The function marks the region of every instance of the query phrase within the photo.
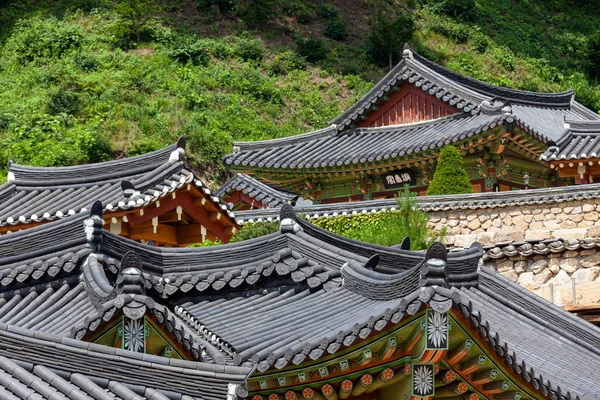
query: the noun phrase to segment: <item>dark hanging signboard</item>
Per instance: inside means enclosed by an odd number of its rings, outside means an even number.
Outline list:
[[[384,174],[380,175],[383,185],[385,189],[392,189],[401,188],[405,185],[414,185],[414,177],[412,173],[409,169],[401,169],[388,172]]]

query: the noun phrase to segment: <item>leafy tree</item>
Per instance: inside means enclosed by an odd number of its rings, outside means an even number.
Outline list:
[[[588,41],[588,54],[589,72],[592,77],[596,79],[600,79],[600,30],[591,35]]]
[[[472,193],[473,189],[463,164],[463,159],[458,149],[453,146],[446,146],[441,151],[439,156],[435,173],[427,191],[427,195],[438,195],[455,194]]]
[[[394,19],[388,19],[383,13],[379,12],[377,18],[372,26],[371,31],[367,39],[367,53],[373,62],[383,67],[387,66],[390,70],[395,63],[399,62],[403,45],[411,40],[415,28],[412,16],[406,12],[401,11]]]
[[[455,18],[461,19],[467,21],[474,21],[477,17],[477,11],[476,4],[475,0],[444,0],[442,1],[436,1],[438,7],[440,12],[449,16]]]
[[[122,20],[122,31],[123,36],[128,36],[132,39],[135,39],[138,45],[140,42],[143,31],[158,12],[159,8],[154,0],[123,0],[117,4],[115,10]]]

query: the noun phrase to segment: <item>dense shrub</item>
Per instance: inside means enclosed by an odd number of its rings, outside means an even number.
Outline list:
[[[468,21],[474,21],[477,17],[477,11],[476,4],[475,0],[443,0],[438,2],[438,8],[440,12],[450,16],[456,18],[462,19]]]
[[[271,62],[267,65],[267,69],[271,74],[276,75],[284,75],[291,71],[297,70],[301,70],[305,69],[306,65],[306,59],[298,54],[291,51],[285,51],[276,55]]]
[[[329,37],[335,40],[342,41],[347,39],[348,35],[347,23],[343,20],[339,18],[333,18],[328,21],[324,32],[325,36]]]
[[[446,146],[441,151],[438,159],[436,168],[433,179],[430,184],[426,195],[440,195],[455,194],[472,193],[473,189],[463,164],[463,158],[458,149],[453,146]]]
[[[98,60],[93,56],[88,54],[79,54],[74,57],[74,62],[77,67],[83,71],[88,72],[94,71],[98,69],[99,64]]]
[[[418,209],[418,201],[416,193],[410,193],[407,186],[405,189],[397,198],[398,209],[395,211],[386,211],[381,213],[378,223],[369,225],[364,229],[359,230],[353,238],[359,240],[384,246],[390,246],[398,244],[406,237],[410,238],[411,250],[422,250],[427,248],[435,241],[443,241],[445,234],[445,228],[442,232],[436,233],[427,225],[429,219],[426,213]]]
[[[297,52],[300,56],[304,57],[310,62],[314,63],[321,60],[325,59],[327,55],[327,51],[324,44],[322,40],[311,38],[305,40],[299,37],[296,40]]]
[[[271,222],[265,222],[255,223],[249,222],[244,224],[242,229],[231,237],[231,242],[238,242],[259,237],[267,235],[279,231],[280,227],[278,220]]]
[[[237,40],[234,47],[234,54],[238,57],[245,61],[253,60],[254,61],[260,61],[264,58],[265,54],[265,50],[264,46],[260,40],[256,39],[246,39],[242,38]]]
[[[122,0],[116,4],[115,10],[121,21],[118,27],[117,33],[121,40],[120,44],[124,47],[131,45],[134,40],[138,45],[142,40],[144,36],[152,36],[149,34],[152,30],[150,27],[155,15],[159,13],[160,9],[156,2],[152,0]]]
[[[30,62],[40,58],[51,57],[56,58],[60,57],[69,50],[77,48],[81,45],[83,38],[83,32],[77,27],[52,17],[48,18],[35,17],[31,19],[21,20],[17,25],[14,32],[7,41],[4,48],[4,54],[13,57],[21,63]]]
[[[62,113],[74,115],[78,112],[80,108],[80,104],[79,95],[73,91],[60,88],[56,93],[52,94],[50,100],[47,105],[48,113],[53,115],[57,115]]]
[[[204,9],[210,7],[216,6],[221,12],[226,13],[234,11],[239,7],[239,0],[198,0],[197,3],[200,8]]]
[[[279,0],[249,0],[246,5],[240,13],[242,19],[247,26],[252,29],[258,28],[267,25],[270,21],[274,21],[280,13]]]
[[[184,39],[174,48],[169,53],[170,57],[182,63],[192,62],[195,65],[206,65],[209,59],[209,55],[208,50],[203,42],[189,37]]]
[[[336,7],[330,4],[323,3],[319,3],[318,8],[318,13],[319,17],[323,19],[324,21],[328,21],[335,18],[339,18],[339,9]]]

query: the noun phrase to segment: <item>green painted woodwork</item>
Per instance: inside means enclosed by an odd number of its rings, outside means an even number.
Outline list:
[[[144,339],[142,351],[137,351],[170,358],[190,360],[171,337],[157,322],[148,316],[144,316],[139,323],[144,325],[139,327],[143,332]],[[126,341],[127,332],[131,333],[133,321],[127,318],[123,315],[120,315],[107,324],[101,331],[91,336],[88,341],[106,346],[120,348],[128,348]]]
[[[489,392],[482,388],[491,388],[499,392],[514,395],[514,400],[542,400],[543,396],[519,379],[511,369],[504,367],[503,360],[499,359],[494,351],[487,348],[487,344],[478,338],[478,333],[474,332],[462,322],[460,314],[453,310],[448,313],[438,315],[438,320],[434,323],[432,310],[427,308],[380,333],[327,357],[279,370],[269,370],[263,373],[253,374],[248,381],[248,387],[251,397],[258,394],[264,397],[274,393],[282,394],[288,391],[300,392],[305,388],[318,389],[326,384],[336,385],[345,379],[356,380],[366,374],[376,375],[387,368],[395,369],[398,374],[403,367],[412,366],[433,350],[437,354],[443,355],[443,359],[436,363],[436,369],[453,370],[457,376],[456,382],[463,382],[467,384],[470,392],[477,393],[481,399],[491,398],[484,395]],[[428,346],[427,338],[431,336],[432,327],[438,328],[443,327],[448,330],[447,343]],[[457,365],[450,364],[451,357],[459,352],[465,354]],[[482,386],[472,384],[471,379],[483,377],[490,380]],[[461,375],[466,368],[472,368],[473,372]],[[442,322],[441,316],[447,318]]]
[[[432,180],[435,165],[440,149],[430,149],[420,152],[384,160],[348,165],[320,167],[300,170],[267,168],[247,170],[247,167],[231,166],[234,170],[251,174],[269,183],[294,192],[311,199],[318,205],[324,200],[335,199],[346,202],[350,196],[362,195],[364,199],[376,198],[380,192],[389,197],[393,196],[394,190],[385,191],[379,176],[386,171],[411,167],[417,183],[410,188],[417,191],[424,191]],[[555,172],[539,161],[539,157],[547,145],[525,132],[520,127],[515,126],[512,135],[520,140],[527,139],[524,143],[518,144],[506,137],[506,125],[502,125],[486,132],[453,144],[463,152],[463,163],[472,182],[479,179],[486,180],[486,188],[491,191],[499,179],[513,187],[521,188],[525,186],[522,177],[526,174],[530,176],[529,188],[550,187],[573,183],[573,179],[567,180],[559,180]],[[490,168],[494,170],[494,174],[487,173]],[[495,153],[501,150],[504,145],[502,153]]]

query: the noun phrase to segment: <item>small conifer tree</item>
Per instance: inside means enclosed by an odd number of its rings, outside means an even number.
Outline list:
[[[440,195],[455,194],[472,193],[473,189],[463,164],[463,159],[458,149],[453,146],[446,146],[441,150],[433,179],[428,187],[427,195]]]

